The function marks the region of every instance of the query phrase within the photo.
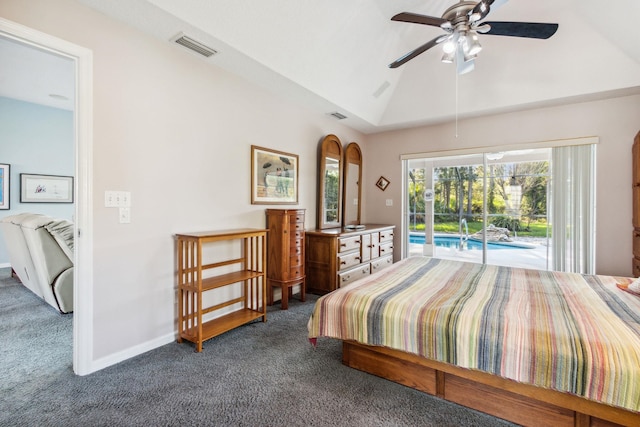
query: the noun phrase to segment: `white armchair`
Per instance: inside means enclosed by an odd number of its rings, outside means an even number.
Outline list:
[[[73,312],[73,246],[74,228],[72,223],[66,220],[59,220],[40,214],[24,213],[3,218],[0,223],[4,236],[9,255],[11,266],[23,284],[33,292],[62,313]]]

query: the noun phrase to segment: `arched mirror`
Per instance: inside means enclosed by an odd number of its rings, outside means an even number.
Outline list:
[[[340,227],[342,215],[342,188],[343,184],[342,171],[342,144],[338,138],[334,135],[327,135],[321,143],[319,159],[318,204],[317,225],[319,229]]]
[[[343,222],[343,226],[359,225],[361,220],[361,193],[362,171],[362,154],[360,148],[357,143],[352,142],[345,148],[344,159],[344,192],[343,213],[344,211]]]

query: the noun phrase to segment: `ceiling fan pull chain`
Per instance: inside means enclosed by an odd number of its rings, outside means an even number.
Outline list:
[[[455,75],[455,137],[457,140],[458,136],[458,84],[459,74],[456,70]]]

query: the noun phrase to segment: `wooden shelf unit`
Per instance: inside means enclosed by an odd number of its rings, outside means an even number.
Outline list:
[[[239,326],[260,318],[266,322],[266,229],[235,229],[181,234],[176,234],[177,256],[178,308],[178,343],[184,339],[196,343],[196,352],[202,352],[202,342]],[[221,242],[230,242],[234,240],[240,241],[240,257],[205,264],[203,260],[203,246]],[[203,302],[203,294],[208,291],[242,283],[241,296],[223,301],[213,305],[205,306]],[[241,309],[203,322],[203,315],[231,306],[235,304],[243,304]],[[205,271],[214,271],[223,267],[239,270],[205,277]]]

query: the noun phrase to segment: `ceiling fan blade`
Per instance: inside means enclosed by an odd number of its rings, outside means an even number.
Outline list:
[[[554,35],[558,28],[558,24],[544,23],[516,22],[485,22],[482,24],[487,24],[492,28],[484,34],[506,36],[521,37],[528,38],[547,39]]]
[[[422,45],[393,62],[389,64],[389,68],[396,68],[428,50],[444,40],[449,36],[447,35],[442,35],[437,37]]]
[[[490,11],[490,7],[494,2],[496,0],[483,0],[478,2],[474,8],[469,12],[469,19],[471,23],[477,22],[484,18],[488,15]]]
[[[407,12],[403,12],[397,14],[390,19],[393,21],[397,21],[413,23],[428,25],[439,27],[448,21],[442,18],[435,17],[424,15]]]

